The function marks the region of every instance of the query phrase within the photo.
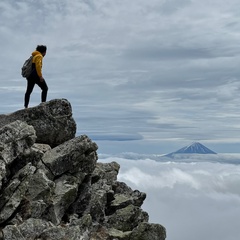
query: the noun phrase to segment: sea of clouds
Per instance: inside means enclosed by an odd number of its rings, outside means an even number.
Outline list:
[[[167,231],[167,239],[172,240],[200,240],[204,239],[215,240],[235,240],[240,239],[239,221],[240,219],[240,155],[236,154],[196,155],[191,155],[174,158],[168,158],[156,155],[144,155],[132,153],[125,153],[117,155],[109,155],[99,154],[99,162],[109,162],[116,161],[121,165],[118,180],[126,183],[133,189],[137,189],[148,194],[142,208],[149,213],[150,222],[159,223],[166,227]]]

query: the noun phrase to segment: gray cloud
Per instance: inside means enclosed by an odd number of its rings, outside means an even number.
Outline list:
[[[90,132],[89,136],[90,135],[92,139],[95,139],[95,141],[101,140],[116,141],[129,141],[142,140],[143,138],[140,134],[120,133],[103,134],[99,133],[99,134],[94,133],[92,136]]]
[[[209,49],[202,49],[194,48],[196,49],[188,48],[183,48],[181,47],[177,48],[173,46],[172,48],[164,48],[158,47],[152,48],[150,47],[145,49],[141,48],[137,49],[132,49],[127,51],[127,58],[131,58],[146,61],[158,61],[179,60],[184,61],[187,59],[207,59],[217,57],[213,55]]]

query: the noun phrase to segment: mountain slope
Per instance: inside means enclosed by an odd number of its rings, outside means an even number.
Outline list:
[[[204,146],[204,145],[198,142],[194,142],[193,144],[186,146],[174,152],[170,153],[164,156],[168,156],[170,157],[177,154],[217,154],[217,153]]]

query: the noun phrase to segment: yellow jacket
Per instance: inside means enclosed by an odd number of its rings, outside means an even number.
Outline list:
[[[32,63],[36,64],[35,65],[36,71],[39,77],[42,77],[42,61],[43,57],[41,53],[39,51],[35,51],[33,52],[32,53],[33,58]]]

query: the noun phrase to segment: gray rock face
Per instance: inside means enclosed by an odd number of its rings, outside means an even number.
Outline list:
[[[28,124],[33,126],[36,132],[37,139],[36,142],[41,143],[45,143],[53,147],[73,138],[76,133],[76,124],[72,116],[72,109],[70,103],[65,99],[56,99],[48,102],[42,103],[35,107],[27,109],[20,110],[8,115],[0,115],[0,127],[1,127],[17,120],[25,121]]]
[[[36,128],[25,121],[17,119],[6,124],[0,129],[0,240],[83,240],[164,240],[166,236],[165,228],[159,224],[148,223],[148,214],[140,208],[147,195],[137,190],[134,191],[124,183],[116,180],[120,168],[119,164],[115,162],[103,164],[97,162],[97,152],[98,146],[86,136],[73,137],[65,141],[61,140],[61,144],[51,148],[53,138],[47,137],[42,144],[38,137]],[[57,106],[62,105],[56,100],[43,106],[32,109],[21,110],[23,115],[28,115],[30,110],[33,116],[37,116],[35,112],[40,115],[44,115],[48,106],[58,102],[55,106],[57,109],[51,108],[52,113],[62,112]],[[41,133],[47,136],[49,132]],[[10,116],[15,116],[19,114],[14,113]],[[45,124],[49,123],[47,118]],[[42,128],[46,130],[49,126]]]

